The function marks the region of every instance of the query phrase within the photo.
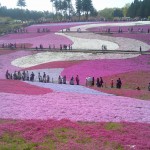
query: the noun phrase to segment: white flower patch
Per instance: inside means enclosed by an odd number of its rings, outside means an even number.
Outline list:
[[[77,49],[82,50],[80,49],[88,50],[88,49],[92,50],[90,49],[99,50],[102,48],[102,45],[107,45],[107,49],[112,50],[118,49],[119,48],[118,44],[114,43],[110,41],[107,41],[99,39],[93,39],[83,38],[85,39],[71,36],[72,32],[70,35],[70,36],[63,33],[56,33],[57,35],[61,35],[66,37],[73,41],[72,49],[73,47],[73,49]],[[87,36],[88,38],[88,35]]]
[[[72,52],[42,52],[44,53],[40,53],[27,56],[16,59],[15,60],[11,62],[11,64],[18,67],[25,68],[34,66],[45,63],[57,61],[62,61],[79,60],[86,60],[103,59],[122,59],[135,57],[140,55],[136,54],[137,55],[133,54],[103,54],[99,53],[95,54],[90,53]]]
[[[97,34],[91,33],[81,33],[83,34],[77,33],[65,33],[68,35],[63,35],[69,38],[75,42],[75,46],[73,43],[73,49],[76,45],[76,43],[78,44],[81,49],[85,49],[85,44],[82,44],[82,39],[84,42],[85,38],[89,43],[86,44],[89,45],[90,48],[90,44],[96,47],[91,48],[93,49],[100,49],[101,47],[97,44],[96,43],[97,40],[100,41],[101,44],[107,45],[107,49],[110,50],[117,50],[115,49],[122,50],[126,50],[131,51],[129,50],[139,51],[140,46],[142,47],[142,51],[146,51],[150,49],[150,45],[147,44],[141,41],[129,38],[117,37],[105,36]],[[118,45],[118,47],[114,47],[117,45]],[[77,41],[77,42],[75,41],[76,39]],[[92,43],[94,44],[91,44]]]
[[[93,24],[89,24],[83,25],[72,27],[71,26],[70,31],[78,31],[76,30],[80,28],[81,30],[82,31],[86,31],[88,28],[101,27],[105,26],[103,27],[108,26],[119,26],[117,27],[122,26],[132,26],[141,25],[145,25],[150,24],[150,21],[139,21],[135,22],[125,22],[121,23],[123,22],[117,23],[107,23]]]

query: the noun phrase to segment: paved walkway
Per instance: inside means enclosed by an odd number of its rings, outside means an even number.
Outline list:
[[[106,95],[110,96],[113,94],[109,94],[98,91],[85,87],[86,86],[76,85],[62,84],[50,83],[34,82],[26,82],[32,85],[41,86],[39,87],[49,88],[57,92],[70,92],[84,94],[91,94],[102,95]]]

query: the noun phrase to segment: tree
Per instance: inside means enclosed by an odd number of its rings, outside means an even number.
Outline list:
[[[87,21],[88,19],[89,14],[93,9],[93,7],[92,0],[82,0],[82,8],[85,13],[86,19]]]
[[[99,16],[102,17],[103,17],[107,20],[112,20],[113,19],[113,15],[114,9],[112,8],[106,8],[98,12]]]
[[[140,0],[134,0],[134,1],[130,6],[127,13],[128,15],[129,16],[133,18],[138,16],[139,17],[147,18],[150,14],[150,8],[149,10],[150,6],[150,0],[146,0],[140,1],[142,0],[138,1]]]
[[[121,9],[117,8],[116,10],[115,8],[113,15],[114,13],[114,17],[123,17],[123,14]]]
[[[130,3],[127,3],[123,8],[122,13],[123,11],[123,16],[126,17],[127,17],[127,13],[130,6]]]
[[[18,0],[17,5],[17,6],[21,7],[21,10],[23,6],[24,8],[26,5],[26,4],[25,0]]]
[[[82,0],[76,0],[76,11],[79,18],[79,22],[80,20],[82,8]]]

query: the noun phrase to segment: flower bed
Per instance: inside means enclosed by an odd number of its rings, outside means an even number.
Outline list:
[[[7,50],[5,51],[0,51],[0,53],[3,55],[0,55],[0,79],[5,79],[5,76],[6,70],[10,70],[8,71],[12,73],[16,70],[17,71],[21,69],[18,67],[13,66],[11,65],[11,61],[12,61],[17,58],[28,55],[36,53],[37,52],[25,51],[13,51],[12,49],[12,53],[7,53],[9,54],[5,53],[8,52]]]
[[[0,93],[6,93],[21,94],[25,96],[26,95],[41,95],[45,94],[50,93],[53,91],[50,89],[39,87],[34,86],[17,80],[4,80],[0,79]],[[5,100],[5,97],[1,97],[1,99]]]
[[[62,75],[66,75],[70,78],[74,75],[78,74],[80,78],[81,83],[84,84],[85,82],[85,78],[89,76],[94,76],[96,80],[96,78],[102,76],[102,77],[115,75],[118,74],[127,72],[143,70],[150,71],[149,62],[149,55],[145,55],[141,56],[138,56],[140,57],[130,59],[126,59],[122,60],[123,59],[117,60],[96,60],[86,61],[81,63],[64,69],[64,70],[62,73]]]
[[[16,120],[0,120],[0,142],[1,148],[6,149],[10,149],[14,148],[21,149],[38,149],[43,150],[51,148],[56,150],[73,149],[87,150],[94,149],[92,150],[101,149],[110,149],[114,150],[118,149],[122,150],[124,149],[149,150],[150,145],[149,140],[149,124],[137,123],[128,123],[124,122],[118,123],[93,123],[77,122],[73,122],[64,119],[60,121],[52,120],[40,121],[42,120],[26,120],[22,121]]]
[[[149,113],[150,113],[149,107],[150,103],[147,101],[138,100],[136,99],[117,96],[102,95],[84,94],[73,93],[59,92],[54,92],[43,95],[20,95],[5,93],[1,93],[0,117],[1,118],[25,119],[50,119],[50,118],[59,120],[65,118],[75,121],[86,121],[93,122],[91,121],[98,122],[102,121],[111,122],[118,122],[122,121],[133,122],[141,122],[150,123]]]

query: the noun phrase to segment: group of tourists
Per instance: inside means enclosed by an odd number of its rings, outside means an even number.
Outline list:
[[[0,46],[3,48],[12,48],[10,49],[14,48],[18,48],[17,47],[16,43],[4,43]]]
[[[128,31],[126,32],[133,33],[150,33],[150,28],[148,28],[148,29],[144,31],[144,29],[139,27],[140,28],[136,29],[132,27],[128,28]],[[111,29],[110,28],[106,29],[108,28],[104,29],[102,28],[101,30],[99,27],[99,32],[112,33],[116,31],[111,31]],[[127,31],[123,31],[123,30],[120,26],[117,31],[118,33],[122,33]]]
[[[26,48],[26,44],[24,43],[25,44],[21,44],[17,45],[16,43],[4,43],[0,45],[1,48],[5,48],[14,49],[21,48],[25,49]]]
[[[70,45],[63,44],[65,45],[60,44],[60,50],[68,50],[66,49],[71,50],[72,50],[72,45],[68,44]]]
[[[6,77],[6,79],[22,80],[25,81],[33,81],[31,82],[35,81],[35,75],[32,71],[29,75],[29,72],[24,70],[25,71],[14,71],[14,73],[9,73],[9,71],[7,70],[5,75]],[[101,88],[104,87],[104,82],[102,77],[100,77],[95,80],[95,78],[93,77],[87,77],[86,80],[86,86],[92,86],[96,85],[96,86]],[[50,82],[50,77],[48,74],[47,76],[45,72],[44,71],[42,76],[40,72],[39,72],[37,77],[39,82],[48,83],[54,83],[54,79],[52,77],[51,80]],[[113,88],[121,89],[122,85],[122,82],[120,78],[119,77],[116,81],[116,82],[115,84],[113,78],[110,83],[110,87]],[[69,82],[70,85],[76,85],[74,84],[78,85],[80,84],[80,80],[78,75],[77,74],[75,78],[72,76]],[[67,84],[67,82],[66,75],[65,75],[62,77],[59,75],[57,83],[60,84]],[[150,82],[148,86],[148,91],[150,91]],[[137,87],[136,90],[141,90],[140,87]],[[106,84],[105,85],[106,87]]]
[[[7,70],[5,75],[6,77],[6,79],[22,80],[25,81],[34,81],[34,76],[35,76],[33,72],[30,74],[30,75],[29,77],[29,72],[27,71],[21,71],[23,72],[20,71],[16,72],[18,71],[14,71],[14,73],[9,73],[9,71]]]
[[[46,28],[41,28],[43,29],[38,28],[37,31],[37,33],[43,33],[47,32],[45,33],[50,32],[50,29]]]
[[[103,78],[101,77],[100,77],[96,79],[96,84],[95,82],[95,78],[93,77],[87,77],[86,80],[86,86],[92,86],[96,85],[98,87],[104,87],[103,83],[104,84]],[[120,89],[122,86],[122,82],[120,78],[118,78],[116,82],[116,88]],[[113,79],[112,79],[110,83],[110,87],[113,88],[115,87]]]
[[[30,75],[29,72],[24,70],[25,71],[14,71],[14,73],[9,73],[9,71],[7,70],[5,75],[6,77],[6,79],[22,80],[25,81],[33,81],[31,82],[35,81],[35,76],[34,71],[33,73],[32,71]],[[50,82],[50,77],[51,76],[47,75],[44,71],[42,76],[40,72],[39,72],[37,77],[39,82],[48,83],[54,83],[54,79],[52,77]],[[69,83],[71,85],[75,85],[73,84],[79,85],[79,78],[78,74],[75,78],[75,80],[73,76],[72,76]],[[62,78],[59,74],[58,80],[58,84],[66,84],[67,82],[65,74]]]
[[[34,72],[30,72],[32,73],[30,75],[29,72],[24,70],[25,71],[17,71],[19,72],[15,71],[14,73],[9,73],[8,69],[6,72],[6,79],[22,80],[25,81],[33,81],[31,82],[35,81],[35,76]],[[47,76],[45,72],[43,72],[43,77],[40,73],[39,71],[38,76],[38,81],[40,82],[49,83],[50,82],[50,78],[48,74]],[[52,81],[53,83],[53,78]]]
[[[107,50],[107,45],[102,45],[102,50]]]
[[[25,28],[16,28],[12,29],[8,29],[6,32],[7,34],[12,33],[27,33],[29,31]]]
[[[69,45],[63,44],[64,45],[60,44],[60,48],[58,48],[62,51],[63,50],[72,50],[72,45],[70,43]],[[44,47],[41,43],[40,45],[35,47],[36,50],[43,50],[44,48]],[[56,50],[55,44],[51,45],[49,43],[49,45],[48,49],[51,50]]]
[[[79,80],[80,82],[78,74],[75,78],[75,80],[73,76],[71,78],[69,84],[72,85],[76,85],[74,84],[79,85]],[[59,76],[58,79],[58,84],[66,84],[66,76],[64,75],[63,77]]]

